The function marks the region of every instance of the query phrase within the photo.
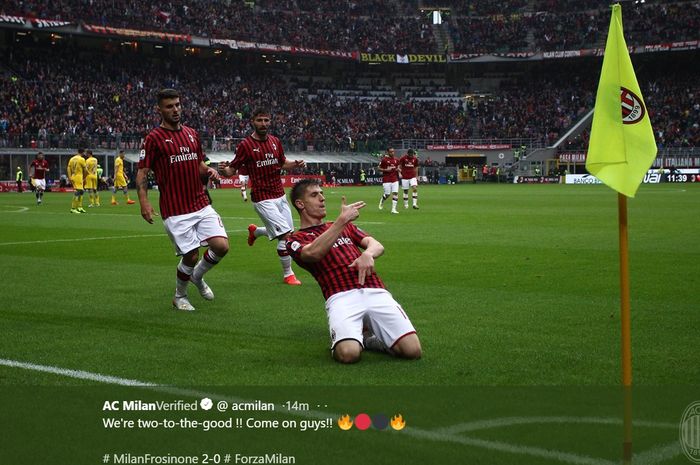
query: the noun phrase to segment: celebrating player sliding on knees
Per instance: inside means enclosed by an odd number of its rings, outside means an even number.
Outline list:
[[[365,202],[357,202],[347,205],[344,197],[341,204],[341,211],[335,222],[323,222],[326,215],[325,197],[319,182],[312,179],[304,179],[295,184],[290,195],[292,203],[300,215],[300,230],[290,235],[286,244],[289,253],[298,264],[312,274],[320,286],[326,301],[333,358],[342,363],[353,363],[359,360],[361,352],[366,349],[386,352],[402,358],[416,359],[421,357],[421,345],[414,328],[400,305],[396,302],[374,270],[374,259],[382,255],[384,248],[381,243],[355,226],[352,221],[358,218],[360,209],[365,206]]]

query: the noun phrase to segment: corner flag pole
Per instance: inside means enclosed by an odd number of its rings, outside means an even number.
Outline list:
[[[629,269],[627,205],[627,198],[624,194],[618,193],[619,241],[620,275],[621,321],[621,343],[623,398],[624,407],[623,418],[623,465],[631,465],[633,452],[632,443],[632,371],[631,348],[631,319]]]
[[[628,230],[627,213],[627,198],[624,194],[618,193],[619,238],[620,274],[621,321],[621,344],[622,366],[622,383],[624,387],[631,387],[632,383],[631,337],[630,281],[629,276]]]
[[[622,384],[624,396],[624,425],[623,464],[628,465],[632,462],[632,381],[631,324],[627,207],[627,197],[633,197],[656,156],[657,148],[650,120],[632,64],[624,36],[622,22],[622,8],[619,3],[611,6],[612,12],[595,105],[586,164],[588,171],[618,193],[620,275]]]

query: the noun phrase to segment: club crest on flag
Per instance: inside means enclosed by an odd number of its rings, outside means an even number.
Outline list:
[[[621,87],[621,100],[623,124],[634,124],[642,121],[646,112],[643,102],[637,95],[630,90],[624,87]]]

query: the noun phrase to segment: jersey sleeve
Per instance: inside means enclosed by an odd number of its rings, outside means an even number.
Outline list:
[[[359,247],[361,243],[364,238],[370,236],[367,234],[352,223],[348,223],[345,228],[345,231],[350,239],[352,240],[355,245]]]
[[[139,158],[138,169],[146,168],[151,169],[154,165],[158,154],[157,145],[154,140],[149,134],[146,138],[142,149],[140,153]],[[115,160],[115,173],[117,166]]]
[[[279,154],[279,160],[280,166],[283,166],[287,159],[285,154],[284,149],[280,140],[278,138]]]
[[[234,155],[234,157],[231,161],[229,165],[232,169],[237,170],[242,166],[244,166],[248,155],[245,145],[241,142],[236,148]]]
[[[286,243],[286,247],[288,252],[293,259],[297,262],[301,261],[300,260],[301,251],[303,247],[311,243],[315,238],[315,236],[300,231],[291,235],[288,239]]]
[[[197,152],[199,155],[199,161],[201,162],[205,162],[206,157],[207,158],[202,146],[200,136],[198,132],[195,132],[196,136]]]

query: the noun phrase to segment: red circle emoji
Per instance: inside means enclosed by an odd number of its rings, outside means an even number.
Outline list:
[[[371,420],[369,416],[368,415],[364,413],[359,413],[355,418],[355,427],[359,430],[364,430],[368,429],[371,425]]]

